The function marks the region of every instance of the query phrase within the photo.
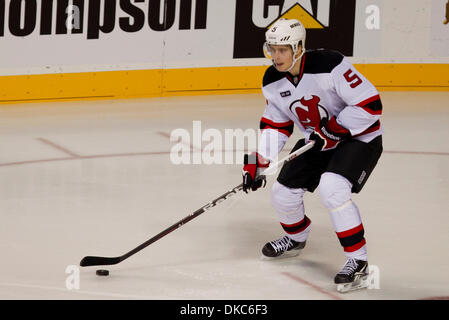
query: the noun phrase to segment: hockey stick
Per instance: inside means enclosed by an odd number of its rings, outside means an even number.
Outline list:
[[[174,224],[130,251],[121,256],[115,257],[86,256],[81,261],[79,265],[83,267],[101,265],[114,265],[119,263],[145,248],[188,222],[214,207],[218,204],[236,194],[243,189],[243,183],[242,183],[202,207]],[[289,161],[312,148],[314,144],[313,140],[301,148],[290,154],[276,163],[271,165],[260,174],[260,178],[268,174],[272,174],[281,165],[285,162]]]

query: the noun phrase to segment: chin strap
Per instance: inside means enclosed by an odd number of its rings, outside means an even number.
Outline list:
[[[293,58],[291,66],[285,71],[288,72],[289,72],[300,59],[301,59],[305,52],[305,50],[306,49],[302,48],[300,56],[297,58]],[[272,60],[273,66],[277,67],[276,66],[276,65],[273,59]],[[296,51],[295,54],[296,56]]]
[[[292,64],[287,71],[288,72],[294,67],[297,62],[301,59],[305,52],[305,50],[303,47],[301,50],[301,53],[299,57],[297,58],[293,58]],[[296,51],[295,54],[296,56]]]

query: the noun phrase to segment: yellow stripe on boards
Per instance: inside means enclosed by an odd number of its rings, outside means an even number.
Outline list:
[[[262,78],[267,66],[249,66],[241,67],[189,68],[184,69],[140,70],[54,74],[36,75],[0,76],[0,103],[7,104],[29,102],[56,101],[95,99],[129,98],[192,95],[228,94],[243,93],[261,93]],[[356,64],[355,67],[363,74],[381,91],[449,91],[449,64]]]
[[[449,91],[449,64],[401,64],[363,64],[355,65],[355,67],[375,85],[379,91]]]
[[[60,100],[76,100],[88,98],[106,98],[123,97],[159,96],[161,91],[161,70],[141,70],[137,71],[122,71],[100,72],[33,75],[19,76],[6,76],[0,77],[0,102],[5,103],[35,101]]]

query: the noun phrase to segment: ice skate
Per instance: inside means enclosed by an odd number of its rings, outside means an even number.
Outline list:
[[[298,255],[301,249],[305,248],[306,241],[300,242],[295,241],[287,236],[282,237],[282,238],[269,242],[263,247],[262,252],[263,255],[262,258],[267,259],[292,257]]]
[[[366,288],[369,286],[369,277],[368,262],[366,261],[354,259],[348,259],[342,269],[335,277],[334,281],[337,286],[337,292],[343,293],[355,290]]]

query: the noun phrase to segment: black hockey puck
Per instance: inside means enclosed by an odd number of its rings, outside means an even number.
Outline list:
[[[107,276],[109,275],[109,271],[104,269],[98,269],[100,270],[96,270],[96,275],[101,276]]]

